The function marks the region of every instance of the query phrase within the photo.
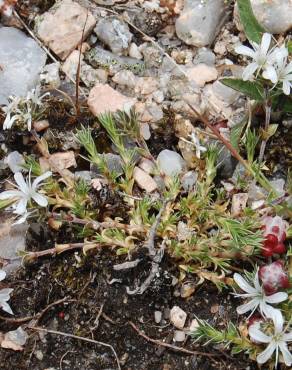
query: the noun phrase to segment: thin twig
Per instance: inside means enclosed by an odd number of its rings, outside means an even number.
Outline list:
[[[120,362],[116,352],[112,345],[99,341],[84,337],[74,335],[69,333],[52,330],[47,329],[39,327],[30,327],[29,325],[28,329],[35,331],[43,332],[49,334],[53,334],[71,338],[87,342],[99,345],[104,346],[111,349],[115,357],[117,364],[118,369],[121,370]]]
[[[189,350],[184,348],[169,344],[159,340],[151,338],[141,331],[133,322],[129,321],[130,326],[142,337],[148,341],[157,345],[165,347],[174,351],[181,352],[190,355],[199,355],[209,357],[209,358],[218,356],[217,354],[213,354],[205,352],[195,351]]]

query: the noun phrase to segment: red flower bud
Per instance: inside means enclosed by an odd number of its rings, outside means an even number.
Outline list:
[[[284,244],[282,243],[280,243],[273,249],[273,253],[280,254],[282,254],[286,252],[286,248]]]
[[[284,269],[284,265],[282,261],[276,261],[268,265],[262,266],[259,270],[259,276],[263,284],[263,287],[267,295],[273,294],[276,292],[280,289],[287,289],[289,286],[289,280],[286,272]]]

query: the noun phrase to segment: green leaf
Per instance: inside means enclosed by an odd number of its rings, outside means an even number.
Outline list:
[[[265,30],[258,22],[253,12],[251,5],[250,0],[237,0],[238,8],[241,22],[243,26],[246,35],[249,40],[255,42],[259,44],[261,40],[262,36],[262,35],[265,31]]]
[[[220,80],[220,82],[229,87],[233,88],[233,89],[242,93],[254,100],[259,101],[263,101],[264,99],[264,90],[262,86],[259,83],[250,81],[244,81],[240,79],[228,78],[224,78]]]
[[[245,125],[245,122],[239,122],[241,123],[237,124],[231,128],[230,135],[230,141],[233,147],[237,150],[239,150],[239,144],[241,137],[242,132]]]
[[[288,40],[287,46],[289,54],[292,54],[292,40],[290,40],[289,42]]]

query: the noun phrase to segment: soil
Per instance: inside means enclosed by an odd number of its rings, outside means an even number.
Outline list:
[[[233,298],[224,292],[218,294],[216,286],[206,283],[200,285],[191,297],[184,299],[175,295],[180,288],[172,283],[179,278],[177,266],[166,255],[160,267],[160,272],[148,291],[143,295],[131,296],[126,293],[126,286],[133,287],[147,277],[150,265],[149,260],[140,251],[139,258],[143,260],[135,269],[124,271],[114,271],[112,266],[125,260],[117,257],[114,251],[103,249],[92,255],[85,256],[80,252],[64,254],[56,257],[35,261],[21,269],[6,282],[14,289],[10,303],[16,319],[34,315],[43,310],[50,304],[66,297],[66,302],[54,305],[46,311],[35,325],[52,330],[89,338],[109,344],[115,349],[121,362],[122,368],[126,370],[215,369],[245,369],[249,363],[245,356],[233,358],[222,348],[215,349],[197,344],[189,337],[181,344],[172,341],[175,328],[169,323],[169,310],[175,305],[181,307],[188,314],[187,325],[196,315],[203,319],[208,319],[212,325],[223,328],[230,319],[236,322]],[[15,369],[19,370],[26,369],[35,370],[52,369],[75,370],[79,369],[94,370],[117,369],[117,364],[112,352],[109,348],[67,337],[61,334],[45,334],[26,329],[30,336],[22,352],[0,349],[0,369],[7,370]],[[28,233],[28,249],[41,250],[48,247],[56,240],[68,239],[70,230],[65,228],[59,232],[57,237],[45,229],[34,224]],[[137,333],[129,323],[131,321],[148,336],[195,351],[205,352],[214,356],[189,355],[172,351],[149,342]],[[14,324],[1,320],[0,331],[15,330],[19,325],[19,321]],[[155,324],[154,313],[157,309],[164,314],[161,324]],[[194,281],[194,276],[188,276],[187,280]],[[33,320],[23,325],[33,325]]]

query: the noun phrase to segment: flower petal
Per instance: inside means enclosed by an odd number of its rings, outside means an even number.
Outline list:
[[[285,80],[283,82],[283,91],[285,95],[290,95],[291,83],[289,81]]]
[[[237,307],[237,312],[239,315],[247,312],[252,311],[252,314],[255,311],[259,304],[259,300],[257,299],[253,299],[247,303]]]
[[[250,79],[251,79],[251,78],[256,70],[258,69],[259,65],[256,63],[254,62],[250,64],[244,69],[242,76],[243,80],[246,81]]]
[[[249,335],[252,339],[261,343],[270,343],[272,339],[273,338],[265,334],[260,330],[255,326],[257,325],[251,325],[249,328]]]
[[[288,297],[288,294],[285,292],[280,292],[273,294],[269,296],[266,296],[265,299],[266,302],[271,304],[278,303],[285,301]]]
[[[28,202],[27,198],[21,198],[18,203],[14,212],[15,214],[22,215],[26,212],[27,202]]]
[[[29,189],[28,190],[28,186],[24,179],[23,174],[20,172],[16,172],[14,175],[15,182],[16,182],[19,188],[22,192],[27,194]]]
[[[13,315],[13,312],[9,304],[5,302],[1,301],[0,304],[0,308],[1,306],[2,310],[12,315]]]
[[[0,281],[4,280],[6,276],[6,272],[4,270],[0,269]]]
[[[262,74],[264,78],[269,80],[274,84],[278,82],[278,76],[274,67],[272,66],[267,66],[263,72],[263,74]]]
[[[240,274],[236,273],[233,276],[233,278],[237,285],[244,291],[248,293],[257,293],[257,290],[248,283]]]
[[[289,350],[287,344],[284,342],[280,342],[279,345],[279,347],[283,356],[284,361],[286,365],[287,366],[291,366],[292,362],[292,355]]]
[[[275,311],[280,311],[267,304],[266,303],[264,300],[262,300],[259,308],[262,316],[269,318],[273,318],[274,312]]]
[[[257,362],[260,364],[266,363],[272,356],[277,346],[276,345],[274,341],[270,343],[266,349],[257,356]]]
[[[32,195],[32,199],[40,206],[42,207],[46,207],[48,205],[48,201],[46,197],[45,196],[38,193],[36,193]]]
[[[52,172],[50,171],[48,171],[43,174],[39,176],[33,181],[32,188],[35,190],[38,186],[40,183],[41,182],[46,179],[52,175]]]
[[[251,57],[252,58],[254,58],[255,54],[255,51],[252,49],[248,47],[243,45],[240,45],[235,47],[235,51],[238,55],[239,54]]]
[[[260,47],[261,51],[262,54],[266,55],[270,46],[272,35],[268,33],[264,33],[262,38]]]
[[[287,342],[292,341],[292,332],[288,333],[283,334],[282,339],[283,337],[283,340]]]
[[[276,309],[274,309],[274,311],[271,318],[272,318],[274,325],[275,329],[275,333],[278,334],[283,332],[284,319],[282,314],[280,310]]]
[[[21,191],[17,190],[6,190],[8,191],[3,191],[5,192],[0,193],[0,200],[3,200],[11,198],[22,197],[23,195],[23,193]]]

